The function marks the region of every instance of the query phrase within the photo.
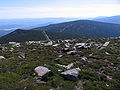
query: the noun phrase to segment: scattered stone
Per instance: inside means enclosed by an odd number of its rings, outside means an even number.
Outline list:
[[[106,84],[107,87],[110,87],[108,86],[110,85]]]
[[[86,57],[81,57],[81,60],[86,61],[87,61],[88,58]]]
[[[47,82],[39,80],[38,80],[36,80],[36,83],[43,83],[43,84]]]
[[[43,46],[52,46],[53,44],[53,42],[51,41],[47,43]]]
[[[120,60],[120,57],[117,57],[118,60]]]
[[[85,43],[76,43],[75,46],[85,46]]]
[[[93,52],[92,54],[89,54],[89,56],[93,56]]]
[[[7,59],[15,59],[15,57],[10,57]]]
[[[10,44],[14,47],[20,47],[21,46],[20,43],[14,42],[9,42],[9,44]]]
[[[106,76],[108,80],[112,80],[112,76]]]
[[[66,43],[71,42],[71,40],[64,40]]]
[[[75,86],[74,90],[84,90],[83,87],[83,86],[82,82],[77,82],[79,83]]]
[[[78,52],[76,51],[70,51],[66,53],[69,55],[74,55]]]
[[[100,50],[103,49],[108,46],[110,42],[105,42],[100,49]]]
[[[25,86],[23,90],[26,90],[28,88],[26,87]]]
[[[60,61],[60,58],[56,58],[56,59],[53,60],[55,61]]]
[[[5,57],[1,56],[0,55],[0,60],[3,59],[5,59]]]
[[[61,52],[65,53],[70,51],[70,49],[69,48],[65,48],[61,50],[63,51]]]
[[[53,47],[55,47],[59,46],[59,44],[54,44]]]
[[[60,72],[63,70],[58,70]]]
[[[25,43],[29,45],[32,44],[40,44],[42,42],[40,41],[29,41]]]
[[[14,50],[14,48],[11,48],[9,51],[13,52]]]
[[[0,47],[0,51],[1,50],[3,51],[7,49],[7,47]]]
[[[7,70],[6,73],[12,73],[12,71]]]
[[[79,71],[82,69],[78,68],[74,68],[74,69],[69,70],[61,73],[61,75],[64,79],[73,81],[77,81],[78,79]]]
[[[57,65],[66,69],[69,69],[74,66],[74,63],[72,63],[70,64],[66,66],[67,65],[63,65],[57,64]]]
[[[58,58],[62,58],[63,56],[64,55],[59,55]]]
[[[111,55],[107,52],[105,52],[106,55]]]
[[[26,79],[22,79],[19,83],[22,83],[27,81],[29,79],[27,78]]]
[[[65,44],[65,47],[69,48],[70,46],[67,44]]]
[[[17,43],[15,42],[9,42],[9,44],[13,44],[12,45]]]
[[[47,73],[51,71],[51,70],[48,69],[48,68],[41,66],[39,66],[35,68],[35,72],[39,75],[38,76],[42,77],[43,76]]]
[[[14,47],[20,47],[21,46],[20,43],[17,43],[12,46]]]
[[[21,58],[25,58],[25,53],[21,52],[17,53],[20,55],[17,57]]]
[[[85,43],[76,43],[75,47],[77,48],[75,49],[80,49],[85,47]]]
[[[110,42],[105,42],[103,45],[103,47],[107,47],[108,46]]]

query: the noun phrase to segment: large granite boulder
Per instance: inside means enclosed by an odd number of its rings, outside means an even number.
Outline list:
[[[61,73],[61,75],[64,79],[72,81],[77,81],[78,79],[79,71],[82,69],[78,68],[73,68],[75,69],[71,69]]]

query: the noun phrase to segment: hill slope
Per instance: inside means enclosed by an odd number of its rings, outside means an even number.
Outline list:
[[[111,37],[115,37],[120,35],[120,26],[119,24],[115,24],[107,23],[99,22],[87,20],[80,20],[76,21],[68,22],[63,23],[50,25],[43,27],[36,28],[33,30],[43,30],[55,32],[61,32],[72,33],[76,34],[81,35],[92,38],[96,38]]]
[[[0,38],[0,43],[2,43],[12,41],[20,41],[37,40],[46,40],[45,35],[44,36],[43,31],[46,31],[47,35],[51,38],[50,39],[54,40],[59,39],[66,39],[77,38],[81,38],[82,36],[90,38],[103,38],[112,37],[116,37],[120,36],[120,25],[118,24],[105,23],[93,21],[85,20],[79,20],[77,21],[68,22],[57,24],[52,24],[47,26],[35,28],[30,30],[17,30],[11,33]]]
[[[15,30],[15,31],[8,34],[4,36],[0,37],[0,43],[6,43],[14,41],[17,42],[32,41],[47,40],[46,35],[42,32],[44,31],[30,30],[25,30],[17,29],[19,30]],[[66,39],[79,38],[80,36],[75,34],[69,33],[61,33],[55,32],[45,31],[49,38],[53,40],[60,39]]]

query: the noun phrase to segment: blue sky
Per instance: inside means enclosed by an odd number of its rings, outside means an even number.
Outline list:
[[[92,17],[103,16],[107,16],[120,15],[120,0],[0,0],[0,19],[4,19],[21,18],[35,18],[52,17],[80,17],[85,18]]]

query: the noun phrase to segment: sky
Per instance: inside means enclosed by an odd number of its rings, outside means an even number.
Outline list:
[[[120,15],[120,0],[0,0],[0,19],[6,19],[23,18],[38,18],[55,17],[68,17],[83,18],[87,18],[103,16],[109,16]]]

